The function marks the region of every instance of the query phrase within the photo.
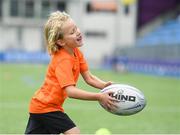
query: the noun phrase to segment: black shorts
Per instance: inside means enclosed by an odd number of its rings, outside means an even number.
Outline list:
[[[62,112],[58,111],[54,112],[53,112],[38,114],[34,114],[30,113],[30,115],[28,123],[26,129],[25,134],[58,134],[63,133],[68,130],[76,126],[72,120],[68,117],[68,115]]]

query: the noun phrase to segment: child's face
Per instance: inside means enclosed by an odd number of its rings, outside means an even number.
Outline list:
[[[63,44],[61,44],[61,46],[67,49],[72,49],[77,47],[81,47],[83,44],[82,37],[81,33],[79,29],[76,25],[72,19],[68,19],[64,24],[62,28],[63,32],[64,33],[63,38],[62,40]]]

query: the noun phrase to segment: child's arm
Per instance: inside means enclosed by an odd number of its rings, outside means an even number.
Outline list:
[[[88,71],[82,73],[81,74],[83,78],[86,82],[88,84],[94,87],[99,89],[103,89],[103,88],[112,84],[113,83],[109,81],[107,82],[104,81],[95,76]]]
[[[114,101],[118,101],[110,96],[108,95],[114,92],[100,93],[98,93],[88,92],[75,87],[75,86],[72,85],[70,86],[65,87],[65,89],[67,93],[68,97],[78,99],[84,100],[97,101],[101,102],[101,103],[111,109],[112,109],[117,106],[115,104]]]

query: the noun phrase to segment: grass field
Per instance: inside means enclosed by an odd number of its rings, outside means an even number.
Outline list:
[[[135,74],[130,73],[126,74],[118,74],[111,71],[96,70],[92,70],[93,73],[99,77],[105,80],[110,80],[121,83],[129,84],[138,88],[144,93],[147,100],[147,105],[145,109],[141,112],[135,115],[129,116],[117,116],[109,113],[102,109],[98,103],[93,101],[84,101],[72,99],[67,99],[64,105],[67,114],[74,120],[81,130],[82,133],[92,134],[101,127],[106,128],[110,130],[112,134],[125,134],[123,133],[136,134],[140,133],[147,134],[173,134],[180,133],[180,79],[171,78],[165,77],[159,77]],[[46,65],[39,65],[5,64],[0,64],[0,134],[15,133],[24,133],[24,132],[28,118],[28,107],[29,101],[35,90],[39,88],[43,81],[46,69]],[[97,89],[93,89],[93,88],[86,85],[80,77],[78,87],[90,91],[98,92]]]

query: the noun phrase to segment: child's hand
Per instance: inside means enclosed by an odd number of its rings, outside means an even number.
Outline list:
[[[114,83],[110,81],[109,81],[105,83],[104,88]]]
[[[110,95],[114,93],[110,91],[106,93],[101,93],[101,95],[99,101],[100,103],[109,110],[111,111],[112,110],[116,109],[117,107],[118,106],[114,103],[119,102],[118,100],[111,97]]]

